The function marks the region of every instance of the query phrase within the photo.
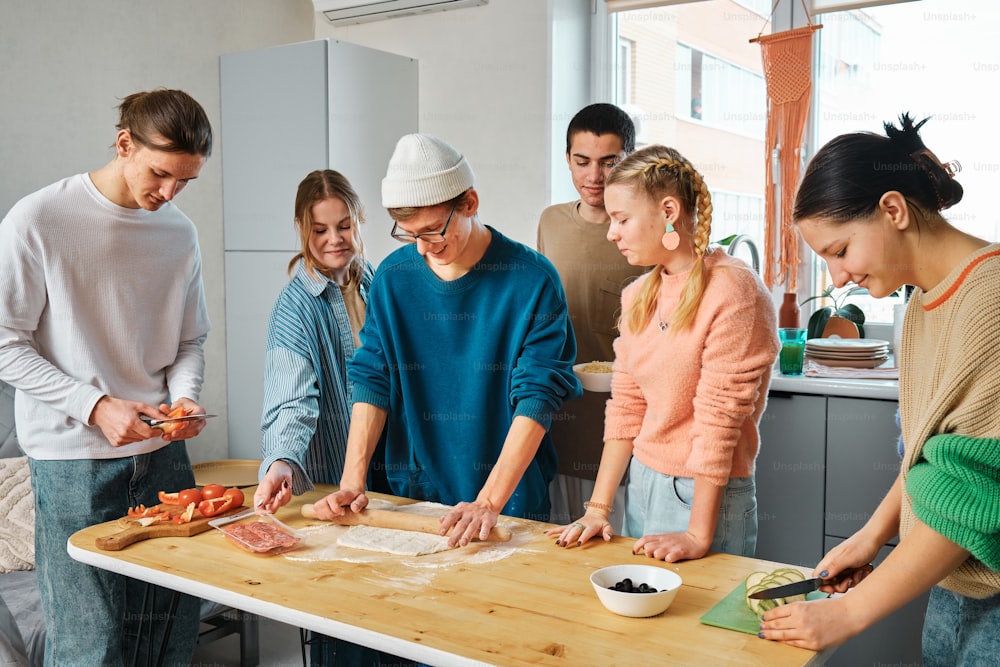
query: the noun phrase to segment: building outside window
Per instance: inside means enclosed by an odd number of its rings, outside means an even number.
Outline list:
[[[748,233],[760,247],[764,204],[764,137],[766,118],[766,94],[759,49],[748,37],[770,29],[762,2],[709,1],[620,12],[611,16],[616,27],[619,61],[616,66],[618,102],[635,115],[643,143],[662,143],[679,149],[704,176],[713,196],[713,241],[738,233]],[[622,98],[621,72],[629,71],[630,85],[627,98]]]
[[[1000,86],[1000,56],[991,32],[1000,21],[1000,5],[976,0],[921,0],[821,14],[812,19],[823,26],[814,39],[814,75],[812,111],[804,143],[804,163],[819,146],[840,133],[859,131],[882,133],[882,124],[907,111],[919,119],[931,116],[921,135],[942,161],[958,160],[963,167],[957,177],[966,191],[962,202],[942,214],[957,227],[991,241],[1000,240],[1000,216],[990,197],[1000,172],[995,121],[990,113],[992,92]],[[628,98],[617,100],[638,116],[646,142],[675,146],[703,173],[714,197],[713,241],[735,233],[747,233],[763,247],[764,132],[767,106],[759,46],[748,39],[771,31],[769,20],[773,0],[708,0],[611,14],[618,39],[620,60],[627,52]],[[804,265],[799,274],[800,293],[818,293],[830,282],[823,263],[802,243]],[[864,309],[869,321],[891,321],[892,299],[851,298]],[[816,7],[831,3],[813,0]]]

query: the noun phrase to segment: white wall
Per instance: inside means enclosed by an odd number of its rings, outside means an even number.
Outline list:
[[[0,149],[0,217],[23,195],[68,175],[97,168],[110,160],[119,100],[129,93],[161,86],[183,88],[205,107],[216,133],[216,146],[199,179],[184,191],[176,202],[198,226],[203,256],[206,290],[213,329],[207,344],[207,366],[203,405],[220,414],[190,446],[193,461],[228,457],[226,423],[225,298],[223,262],[221,166],[225,156],[224,128],[219,128],[219,54],[313,39],[314,15],[311,0],[172,0],[165,2],[122,0],[0,0]]]
[[[588,102],[583,88],[589,81],[589,62],[578,62],[586,57],[573,31],[587,30],[590,0],[492,0],[484,6],[398,18],[358,25],[333,27],[318,16],[315,37],[343,40],[419,59],[419,83],[420,131],[440,136],[466,155],[473,167],[481,202],[480,219],[509,236],[534,247],[538,215],[551,202],[553,173],[560,174],[573,192],[564,161],[560,173],[554,168],[551,147],[564,139],[554,140],[552,126],[555,121],[562,137],[569,118],[564,109],[552,112],[552,44],[572,47],[554,55],[561,68],[577,81],[559,85],[560,92],[576,91],[573,98],[563,97],[563,105],[582,106]],[[388,216],[382,211],[371,211],[369,233],[389,233]],[[563,26],[553,39],[552,25]]]
[[[218,55],[328,37],[414,57],[420,60],[420,130],[445,137],[471,159],[482,201],[481,218],[513,238],[534,246],[538,214],[550,203],[572,198],[573,192],[561,153],[566,124],[574,110],[590,102],[588,50],[591,0],[492,0],[485,6],[335,29],[316,17],[310,0],[171,0],[167,2],[124,0],[0,0],[0,216],[24,195],[69,174],[95,169],[110,159],[119,99],[130,93],[159,86],[184,88],[203,104],[216,130],[216,147],[201,176],[176,201],[198,226],[204,262],[206,290],[213,327],[207,345],[207,378],[202,400],[206,407],[221,414],[190,447],[193,461],[228,457],[221,166],[225,158],[225,128],[220,128]],[[388,233],[387,217],[370,210],[370,233]]]

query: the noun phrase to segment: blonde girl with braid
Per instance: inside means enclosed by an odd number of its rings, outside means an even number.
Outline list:
[[[754,466],[759,444],[758,423],[764,408],[772,367],[779,349],[774,306],[760,278],[744,262],[710,246],[712,203],[707,183],[691,163],[674,149],[653,144],[631,154],[612,170],[606,182],[605,202],[611,221],[607,236],[632,265],[655,267],[623,291],[620,333],[614,344],[612,392],[605,414],[604,448],[594,490],[583,515],[575,522],[549,531],[561,546],[581,545],[597,535],[608,541],[614,533],[608,517],[616,488],[627,471],[624,534],[637,538],[632,552],[665,561],[700,558],[712,550],[750,556],[755,551],[757,528]]]

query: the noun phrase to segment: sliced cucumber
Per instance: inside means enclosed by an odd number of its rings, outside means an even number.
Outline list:
[[[765,578],[769,576],[769,573],[761,571],[756,571],[748,575],[746,579],[746,587],[749,593],[749,589],[760,584]]]
[[[771,609],[793,602],[806,600],[806,595],[798,595],[785,598],[778,598],[766,600],[760,600],[749,598],[751,594],[778,586],[804,580],[806,576],[800,571],[793,568],[780,568],[770,572],[755,571],[746,577],[746,602],[751,611],[759,617]]]

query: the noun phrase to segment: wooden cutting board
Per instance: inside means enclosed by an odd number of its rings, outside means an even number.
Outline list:
[[[725,629],[756,635],[760,632],[760,620],[747,606],[745,597],[746,593],[746,584],[742,582],[724,598],[698,619],[704,624]],[[819,599],[827,597],[826,593],[815,591],[807,595],[807,600]]]
[[[240,506],[210,517],[204,517],[196,518],[187,523],[177,524],[170,522],[157,523],[145,527],[135,522],[124,520],[119,520],[120,524],[125,526],[121,531],[105,536],[96,538],[95,545],[100,549],[108,551],[117,551],[137,542],[149,539],[163,537],[189,537],[207,531],[210,527],[209,522],[215,519],[233,514],[243,510],[245,506]]]

